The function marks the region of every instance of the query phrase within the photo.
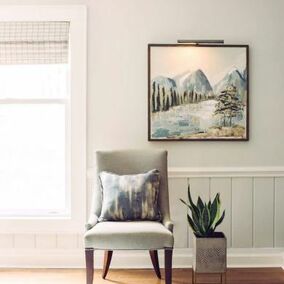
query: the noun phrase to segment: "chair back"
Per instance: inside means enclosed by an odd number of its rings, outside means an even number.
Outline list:
[[[169,216],[169,206],[168,183],[167,155],[167,151],[161,150],[119,150],[115,151],[96,151],[96,170],[97,182],[94,191],[91,211],[99,217],[101,212],[102,202],[102,193],[101,184],[98,177],[101,171],[106,171],[122,175],[143,173],[153,169],[159,170],[161,179],[160,182],[160,187],[158,203],[162,216]]]

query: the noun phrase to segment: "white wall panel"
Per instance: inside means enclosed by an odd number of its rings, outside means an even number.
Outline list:
[[[210,179],[206,177],[207,178],[190,178],[189,177],[188,182],[190,185],[190,189],[193,202],[196,203],[199,196],[200,196],[202,200],[207,202],[209,201],[210,191]],[[191,228],[189,228],[189,232],[188,237],[189,235],[189,242],[188,240],[189,247],[192,247],[192,232]]]
[[[17,249],[30,249],[35,248],[35,236],[34,234],[30,234],[27,233],[23,234],[18,234],[14,235],[14,247]]]
[[[209,197],[210,179],[207,177],[203,177],[205,178],[189,178],[188,181],[190,185],[191,195],[194,203],[195,202],[196,202],[199,195],[203,200],[209,201]]]
[[[275,229],[275,235],[274,233],[275,239],[275,246],[278,247],[284,247],[284,179],[283,177],[281,178],[275,178]]]
[[[187,210],[186,206],[181,203],[180,198],[187,201],[187,186],[188,186],[186,178],[178,179],[172,178],[174,179],[169,179],[169,193],[170,205],[171,217],[174,223],[174,229],[175,247],[180,248],[188,246],[188,227],[186,214]]]
[[[231,228],[232,212],[232,199],[231,192],[232,194],[231,183],[231,178],[211,178],[210,181],[210,193],[212,201],[213,201],[214,196],[215,197],[217,193],[220,193],[221,207],[222,212],[225,208],[225,217],[222,223],[217,228],[218,231],[220,231],[224,232],[227,238],[227,246],[231,248],[231,234],[232,226]]]
[[[254,218],[253,247],[273,247],[274,223],[274,178],[254,178],[254,210],[253,214]]]
[[[81,249],[85,248],[84,247],[84,234],[78,234],[77,237],[78,238],[77,243],[77,247]]]
[[[78,235],[76,234],[58,234],[57,237],[57,248],[64,249],[68,249],[77,248],[78,246]]]
[[[37,234],[35,237],[35,245],[37,249],[55,249],[57,245],[57,241],[56,234]]]
[[[232,181],[232,247],[241,248],[247,248],[252,247],[253,243],[253,182],[253,178],[233,178]]]
[[[14,238],[13,234],[0,234],[0,249],[8,249],[13,248],[14,244]]]

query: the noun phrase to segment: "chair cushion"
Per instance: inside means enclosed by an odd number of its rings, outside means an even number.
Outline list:
[[[172,248],[174,240],[171,232],[164,227],[161,223],[153,221],[137,221],[121,222],[115,221],[117,222],[104,222],[98,223],[91,229],[86,232],[84,238],[86,248],[103,249],[115,250],[118,249],[143,249],[148,250],[153,249]]]
[[[104,171],[99,174],[101,182],[103,194],[102,207],[101,214],[98,221],[122,221],[145,220],[159,220],[161,219],[158,207],[158,199],[160,179],[159,170],[152,170],[144,173],[133,175],[120,175]]]

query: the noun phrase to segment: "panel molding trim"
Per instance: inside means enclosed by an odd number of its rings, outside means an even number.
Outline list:
[[[201,177],[284,177],[284,166],[270,167],[258,166],[260,167],[169,167],[168,170],[169,178],[180,178]],[[95,169],[91,167],[87,169],[87,179],[94,179],[95,175]]]
[[[179,178],[202,177],[284,177],[284,167],[280,166],[278,167],[170,167],[168,170],[169,174],[169,178]]]

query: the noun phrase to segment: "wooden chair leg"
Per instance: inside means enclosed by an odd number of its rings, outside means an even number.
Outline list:
[[[172,254],[173,250],[171,249],[165,249],[165,284],[171,284],[172,282]]]
[[[85,251],[86,270],[86,284],[91,284],[93,283],[94,265],[94,249],[90,248],[86,248]]]
[[[149,252],[150,256],[154,269],[155,272],[158,278],[161,279],[160,267],[159,266],[158,251],[156,250],[150,250]]]
[[[104,257],[104,263],[102,277],[104,280],[108,272],[112,257],[113,251],[109,250],[107,250],[106,252],[105,250]]]

